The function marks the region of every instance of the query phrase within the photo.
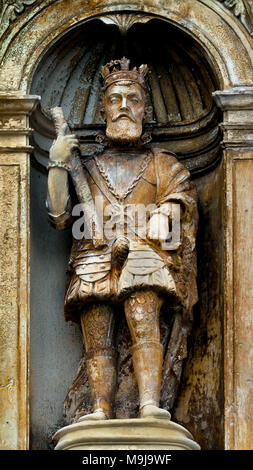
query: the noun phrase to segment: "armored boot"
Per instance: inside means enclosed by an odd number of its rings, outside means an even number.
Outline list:
[[[89,381],[91,391],[93,406],[93,412],[79,418],[79,421],[88,420],[103,420],[113,418],[113,409],[116,384],[116,361],[114,356],[99,355],[95,355],[87,360],[87,365]]]
[[[148,417],[163,418],[170,419],[172,415],[167,411],[159,408],[160,394],[162,376],[163,354],[163,346],[157,342],[147,341],[138,343],[132,346],[132,353],[134,369],[137,381],[139,391],[140,403],[140,417],[144,418]]]

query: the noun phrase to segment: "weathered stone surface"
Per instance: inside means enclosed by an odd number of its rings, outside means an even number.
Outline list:
[[[0,413],[1,427],[1,449],[5,449],[14,448],[18,441],[18,410],[16,406],[18,399],[19,359],[16,350],[18,342],[19,304],[18,294],[19,272],[19,248],[18,244],[19,228],[19,216],[18,212],[19,206],[20,188],[19,183],[20,175],[19,164],[5,164],[6,155],[1,159],[0,174],[0,208],[1,214],[0,235],[1,239],[0,254],[1,264],[0,277],[1,285],[0,296],[1,300],[0,309],[1,333],[0,354],[1,359],[0,380],[0,385],[1,407]]]
[[[29,7],[29,14],[20,16],[20,22],[15,22],[9,35],[3,36],[2,53],[0,58],[3,62],[0,78],[2,90],[13,90],[21,89],[27,93],[34,66],[52,41],[59,35],[64,33],[69,27],[73,27],[93,15],[99,15],[128,10],[130,13],[135,10],[147,14],[158,14],[178,25],[186,30],[200,42],[208,52],[209,59],[215,64],[222,88],[229,88],[233,85],[242,84],[249,84],[253,78],[250,36],[246,30],[238,30],[238,20],[231,17],[229,22],[223,19],[220,5],[211,0],[187,0],[180,2],[173,0],[166,2],[162,0],[144,0],[141,4],[135,0],[111,0],[110,2],[103,0],[95,3],[91,0],[86,1],[84,6],[83,0],[76,0],[71,3],[67,0],[58,1],[46,0],[33,7]],[[220,54],[221,44],[224,52]],[[244,57],[243,62],[240,57]]]
[[[252,238],[253,228],[253,191],[252,187],[253,175],[253,151],[243,155],[241,160],[234,160],[233,181],[234,215],[234,332],[233,336],[234,346],[234,406],[235,420],[234,424],[235,442],[235,448],[244,450],[253,448],[252,440],[253,436],[253,424],[252,420],[253,412],[253,349],[252,342],[253,320],[253,290],[252,286],[253,272],[253,242]]]
[[[252,237],[252,192],[253,150],[252,127],[253,93],[252,87],[244,88],[237,88],[228,91],[215,93],[216,101],[224,112],[224,120],[222,125],[224,130],[225,187],[226,199],[225,212],[225,229],[224,238],[225,248],[224,285],[225,297],[224,320],[224,383],[225,405],[224,413],[225,423],[225,447],[229,449],[252,449],[253,427],[253,412],[252,405],[253,401],[252,376],[253,365],[252,358],[252,307],[253,303],[252,292],[252,254],[253,250]]]
[[[0,95],[0,120],[2,124],[0,148],[0,240],[0,319],[1,323],[0,336],[0,358],[1,362],[0,375],[0,449],[27,449],[28,441],[29,418],[28,411],[28,367],[29,317],[29,193],[29,153],[28,136],[29,132],[27,115],[32,111],[36,100],[26,97],[22,100],[20,95]]]
[[[238,18],[251,35],[253,34],[253,8],[251,0],[218,0],[227,8]]]
[[[33,8],[38,7],[42,7],[48,4],[57,1],[55,0],[49,0],[41,2],[37,0],[18,0],[13,2],[8,2],[3,3],[0,11],[1,19],[0,36],[4,34],[5,32],[16,19],[20,15],[23,13],[27,14],[26,6],[34,5]],[[250,0],[218,0],[236,16],[251,34],[253,30],[253,15],[252,6]],[[142,15],[134,14],[130,15],[110,14],[101,18],[105,23],[118,25],[122,32],[125,34],[130,27],[137,22],[147,22],[152,18],[147,15],[145,19]],[[129,0],[126,4],[130,4]]]

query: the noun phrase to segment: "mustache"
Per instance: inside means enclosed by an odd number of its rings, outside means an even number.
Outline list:
[[[112,122],[114,122],[121,118],[122,117],[126,117],[131,120],[131,121],[135,123],[136,121],[130,114],[123,112],[125,113],[121,113],[116,116],[117,117],[112,118]]]

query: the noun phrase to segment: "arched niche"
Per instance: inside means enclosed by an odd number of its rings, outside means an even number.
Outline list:
[[[105,126],[100,116],[100,96],[99,67],[109,60],[126,54],[136,65],[147,62],[151,71],[148,82],[149,94],[149,105],[145,125],[153,137],[152,145],[157,145],[174,151],[192,173],[198,187],[200,219],[198,242],[198,275],[199,301],[195,309],[195,320],[193,332],[189,340],[189,355],[185,363],[176,401],[172,403],[173,419],[189,429],[203,449],[223,448],[223,439],[222,310],[223,243],[222,212],[223,184],[219,124],[221,117],[212,99],[212,92],[221,86],[220,70],[210,63],[210,57],[197,41],[177,26],[157,18],[149,18],[144,23],[137,21],[123,35],[117,25],[95,18],[71,28],[52,42],[37,62],[30,77],[30,93],[41,96],[41,104],[32,117],[31,124],[35,130],[32,143],[35,149],[32,157],[31,186],[31,431],[31,447],[35,449],[50,447],[50,438],[54,431],[65,423],[62,417],[62,404],[74,377],[83,351],[78,327],[64,323],[62,310],[67,259],[71,242],[71,232],[58,233],[47,225],[44,203],[46,192],[46,164],[54,133],[50,112],[52,106],[61,105],[71,126],[80,139],[83,158],[99,149],[94,137]],[[136,386],[131,369],[131,359],[123,356],[119,376],[119,391],[117,397],[118,417],[136,416]],[[86,373],[81,360],[76,389],[72,389],[65,404],[67,420],[75,419],[81,406],[90,407]],[[168,405],[167,393],[164,389],[162,397],[163,405]],[[125,367],[128,372],[128,385],[124,385]],[[173,377],[173,386],[177,387],[177,378]]]
[[[82,0],[75,0],[71,3],[67,0],[49,0],[33,7],[26,6],[25,14],[14,17],[14,23],[10,16],[4,31],[0,31],[2,38],[2,45],[0,58],[3,62],[3,66],[0,72],[1,83],[0,90],[19,90],[26,94],[29,90],[34,67],[38,60],[47,50],[66,30],[71,29],[93,17],[121,15],[125,13],[135,16],[154,16],[176,24],[180,29],[184,30],[200,44],[219,75],[220,89],[227,89],[231,87],[250,84],[253,78],[252,67],[252,54],[250,41],[246,29],[240,25],[235,17],[217,1],[209,0],[187,0],[180,2],[173,0],[166,2],[162,0],[144,0],[140,3],[135,0],[124,0],[100,1],[94,4],[93,0],[86,0],[85,5]],[[10,23],[12,27],[7,28]],[[243,55],[244,60],[240,61]]]
[[[218,127],[219,115],[212,98],[212,92],[218,88],[218,79],[208,62],[207,58],[195,41],[176,27],[150,16],[145,24],[135,22],[123,35],[117,25],[108,25],[99,19],[93,19],[67,33],[50,48],[34,71],[30,92],[41,96],[41,103],[34,114],[31,122],[34,129],[35,156],[42,165],[47,163],[49,147],[55,134],[51,116],[51,108],[60,105],[71,128],[78,136],[82,144],[84,153],[95,151],[99,146],[94,145],[95,137],[105,125],[101,114],[101,90],[100,67],[111,59],[125,55],[130,58],[132,65],[147,63],[149,68],[149,75],[147,80],[148,98],[145,127],[152,135],[153,143],[167,147],[176,152],[194,174],[204,172],[216,164],[218,157],[218,149],[220,138]]]

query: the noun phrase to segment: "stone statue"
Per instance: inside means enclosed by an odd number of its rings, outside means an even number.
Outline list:
[[[174,154],[161,148],[147,146],[147,139],[143,132],[143,122],[145,114],[146,93],[145,78],[147,66],[129,69],[129,59],[123,58],[102,66],[103,88],[103,113],[106,124],[103,152],[81,160],[78,155],[78,139],[69,132],[67,124],[58,123],[58,135],[50,150],[47,206],[50,221],[56,229],[63,229],[73,222],[68,177],[70,173],[74,182],[76,198],[83,208],[84,222],[89,228],[89,237],[76,237],[73,223],[73,243],[69,266],[71,275],[65,298],[65,318],[81,324],[86,354],[86,361],[93,406],[92,413],[85,414],[78,419],[106,420],[114,417],[114,402],[117,384],[116,346],[114,340],[115,310],[119,304],[123,306],[132,341],[131,351],[135,376],[138,384],[140,417],[171,418],[168,410],[159,407],[162,379],[168,382],[168,370],[179,368],[184,356],[185,340],[191,328],[193,306],[197,300],[195,239],[198,219],[196,190],[188,170],[179,162]],[[177,321],[172,330],[169,345],[169,353],[164,361],[166,351],[162,345],[159,320],[160,310],[163,305],[178,307]],[[170,241],[175,214],[179,214],[180,237]]]

